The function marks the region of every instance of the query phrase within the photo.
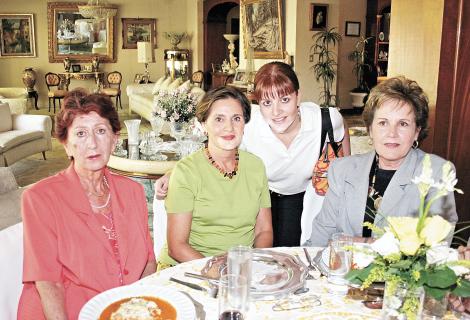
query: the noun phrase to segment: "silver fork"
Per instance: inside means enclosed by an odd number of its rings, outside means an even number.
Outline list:
[[[308,263],[308,267],[307,265],[309,271],[315,271],[315,272],[320,274],[321,276],[321,272],[312,262],[312,260],[307,248],[304,247],[303,249],[305,254],[306,259]],[[316,277],[312,275],[311,276],[313,279],[317,279],[320,277]],[[310,275],[310,273],[308,274]]]

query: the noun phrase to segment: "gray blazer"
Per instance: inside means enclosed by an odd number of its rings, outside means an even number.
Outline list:
[[[329,187],[323,203],[322,209],[313,221],[311,237],[304,245],[308,246],[326,246],[332,233],[341,232],[356,236],[362,236],[362,231],[368,190],[370,169],[375,156],[375,152],[336,159],[331,165],[328,172],[328,179]],[[378,211],[382,214],[377,214],[374,223],[382,228],[386,222],[384,217],[391,216],[418,216],[418,211],[420,200],[418,188],[410,179],[421,174],[422,168],[422,163],[425,153],[418,149],[411,149],[404,161],[394,175],[385,192]],[[456,211],[454,193],[449,194],[436,200],[430,208],[430,215],[438,214],[450,222],[455,224],[458,219]],[[431,160],[434,180],[440,180],[442,173],[442,166],[445,160],[431,153]],[[427,199],[431,198],[435,192],[436,188],[432,188],[428,194]]]

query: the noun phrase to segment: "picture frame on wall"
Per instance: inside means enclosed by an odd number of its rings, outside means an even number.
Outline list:
[[[0,14],[0,57],[36,57],[35,42],[34,19],[34,14]]]
[[[137,49],[137,42],[143,41],[144,42],[153,42],[155,50],[157,48],[156,33],[156,19],[152,18],[121,18],[122,24],[122,36],[123,40],[122,49]]]
[[[345,24],[345,36],[358,37],[360,36],[361,23],[360,22],[346,21]]]
[[[310,31],[319,31],[327,29],[328,8],[328,4],[319,4],[311,3],[310,6]]]
[[[245,55],[248,47],[253,48],[253,58],[258,59],[283,59],[284,55],[284,29],[281,12],[282,14],[281,0],[241,0],[241,15],[244,22],[244,27],[243,32]]]

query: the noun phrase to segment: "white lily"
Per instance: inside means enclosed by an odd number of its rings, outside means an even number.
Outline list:
[[[389,231],[388,231],[384,233],[385,234],[373,243],[371,245],[372,250],[373,250],[382,256],[388,256],[392,254],[396,254],[400,253],[400,244],[399,240],[395,237],[393,233]]]

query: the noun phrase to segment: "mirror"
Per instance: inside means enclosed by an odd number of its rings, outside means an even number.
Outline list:
[[[48,5],[48,40],[49,62],[61,62],[68,57],[71,61],[86,62],[90,62],[94,56],[98,56],[101,62],[116,62],[114,54],[114,18],[112,17],[102,20],[88,19],[83,17],[78,11],[78,5],[83,3],[67,2],[50,2]]]

